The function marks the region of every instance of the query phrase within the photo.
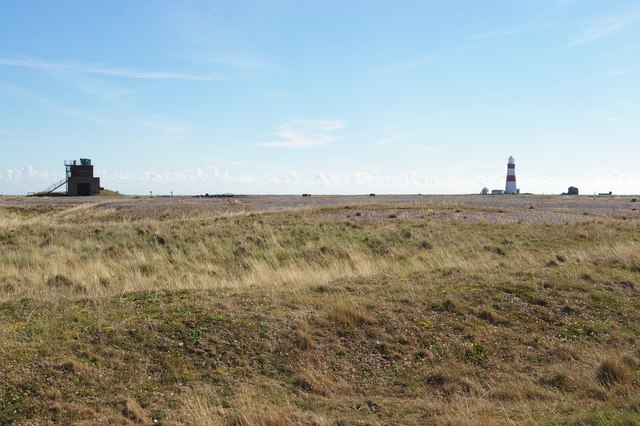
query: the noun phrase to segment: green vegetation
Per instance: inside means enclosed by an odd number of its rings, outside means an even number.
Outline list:
[[[386,210],[384,205],[282,212],[221,214],[195,211],[140,218],[93,206],[43,209],[0,208],[0,424],[288,424],[494,424],[635,424],[640,422],[640,236],[636,221],[599,217],[596,221],[559,224],[503,224],[446,222],[433,217],[431,211],[448,212],[452,208],[414,205]]]

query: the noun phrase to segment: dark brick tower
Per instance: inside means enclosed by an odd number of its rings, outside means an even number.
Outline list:
[[[88,196],[100,194],[100,178],[94,176],[94,170],[90,159],[80,159],[80,164],[77,164],[76,160],[70,161],[65,161],[67,181],[67,196]]]

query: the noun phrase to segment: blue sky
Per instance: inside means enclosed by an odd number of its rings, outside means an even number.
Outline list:
[[[257,1],[67,0],[0,0],[0,194],[21,194],[42,189],[64,176],[64,160],[91,158],[104,187],[129,194],[270,193],[478,193],[482,187],[504,188],[507,157],[515,156],[518,185],[523,192],[560,193],[575,184],[582,193],[607,192],[640,194],[640,5],[639,1],[569,0],[440,1],[272,0]]]

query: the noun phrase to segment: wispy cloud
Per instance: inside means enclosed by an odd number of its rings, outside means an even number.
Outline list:
[[[279,148],[307,148],[320,147],[331,143],[341,138],[334,132],[347,126],[344,121],[336,119],[315,120],[301,119],[294,119],[282,124],[278,126],[277,134],[282,139],[263,143],[256,144],[260,146]]]
[[[87,63],[78,61],[58,62],[47,61],[31,57],[21,57],[19,58],[0,58],[0,65],[49,71],[66,72],[75,72],[85,74],[99,75],[131,79],[156,80],[176,80],[199,81],[214,81],[223,80],[223,77],[215,73],[207,74],[199,74],[190,72],[176,71],[148,71],[125,68],[115,67],[103,64]]]
[[[640,119],[629,119],[621,117],[613,116],[608,116],[610,117],[605,117],[604,120],[611,123],[615,123],[626,124],[631,123],[635,124],[640,123]]]
[[[67,82],[86,94],[111,102],[117,101],[140,90],[128,89],[117,83],[107,76],[88,73],[83,71],[82,67],[67,67],[59,64],[44,62],[40,60],[32,58],[7,59],[0,58],[0,65],[11,66],[43,71]],[[166,80],[154,84],[167,84]]]
[[[237,52],[217,53],[201,49],[192,48],[179,56],[183,58],[195,62],[206,64],[213,64],[245,71],[264,71],[275,70],[275,67],[269,63],[257,57],[247,54]]]
[[[640,12],[636,11],[629,13],[624,13],[613,16],[603,16],[580,20],[560,22],[547,22],[535,23],[518,27],[477,34],[475,38],[481,39],[505,37],[515,35],[532,32],[538,32],[560,28],[581,27],[587,27],[581,32],[573,36],[569,39],[569,45],[574,46],[595,41],[610,35],[634,24],[640,21]]]
[[[111,125],[111,121],[86,109],[73,108],[62,106],[47,97],[40,95],[36,92],[27,88],[8,82],[0,80],[0,92],[4,92],[16,96],[28,98],[59,114],[83,119],[105,127]]]
[[[568,6],[576,2],[578,0],[556,0],[555,2],[555,6],[561,8]]]
[[[640,13],[636,12],[632,14],[626,14],[614,17],[606,18],[595,22],[587,29],[581,33],[571,38],[570,45],[578,45],[598,40],[610,35],[611,34],[622,30],[640,21]]]
[[[383,138],[376,140],[375,144],[379,146],[386,145],[390,143],[395,142],[403,138],[401,137],[403,136],[393,136],[391,137]]]
[[[437,151],[436,147],[430,145],[418,144],[406,144],[401,146],[403,147],[401,148],[408,150],[414,150],[423,152],[432,153]]]
[[[67,72],[57,72],[61,77],[84,93],[91,96],[107,102],[119,104],[121,106],[127,106],[126,101],[130,99],[133,95],[147,89],[138,88],[134,89],[128,88],[116,83],[111,79],[105,76],[99,76],[73,71]],[[162,85],[171,84],[171,82],[157,80],[151,85],[155,87]],[[149,86],[149,83],[144,86]]]
[[[436,118],[453,113],[462,109],[462,107],[458,107],[446,110],[436,113],[409,120],[397,123],[369,131],[368,134],[379,133],[398,128],[407,126]]]
[[[640,71],[640,67],[630,67],[628,68],[620,69],[613,71],[608,74],[611,76],[618,76],[625,75],[638,72]]]
[[[48,109],[56,113],[70,117],[74,117],[97,124],[106,128],[114,127],[114,121],[90,110],[85,108],[78,108],[63,106],[47,97],[41,95],[31,89],[8,82],[0,80],[0,92],[8,93],[14,96],[24,97],[30,99]],[[168,117],[162,117],[140,114],[132,110],[133,117],[131,122],[133,126],[138,126],[143,127],[152,132],[154,140],[165,142],[173,142],[184,139],[187,137],[193,126],[189,123],[172,119]]]
[[[483,39],[484,38],[497,38],[531,32],[536,32],[560,28],[581,26],[600,23],[605,19],[601,18],[596,18],[592,19],[564,22],[557,22],[537,23],[514,28],[510,28],[488,32],[475,35],[475,38]]]
[[[386,74],[404,71],[408,69],[414,68],[432,61],[438,53],[444,50],[444,48],[439,48],[428,54],[419,56],[415,58],[373,70],[371,74],[377,75],[382,74]]]
[[[158,141],[169,143],[185,139],[191,130],[192,126],[188,123],[171,120],[166,118],[150,117],[136,119],[136,123],[158,134],[156,138]]]
[[[295,95],[292,93],[287,91],[266,89],[268,90],[263,90],[261,93],[266,96],[277,99],[284,99],[293,98]]]
[[[101,126],[105,128],[111,128],[115,126],[114,120],[96,113],[89,109],[63,106],[47,97],[41,95],[31,89],[8,82],[0,80],[0,92],[4,92],[16,96],[27,98],[56,113],[70,117],[78,118]],[[131,110],[132,117],[129,126],[146,128],[149,133],[146,138],[153,138],[154,141],[158,141],[169,143],[185,139],[189,134],[193,128],[193,124],[166,117],[139,113],[134,110]],[[118,126],[124,125],[121,121]]]
[[[220,14],[217,5],[205,2],[203,4],[186,8],[179,4],[173,5],[168,26],[172,31],[176,45],[173,49],[175,56],[181,59],[200,64],[215,65],[244,73],[251,73],[277,70],[276,67],[263,57],[258,54],[239,29],[230,25],[228,21],[220,20]]]
[[[0,91],[16,96],[35,97],[35,93],[32,91],[24,87],[4,80],[0,80]]]

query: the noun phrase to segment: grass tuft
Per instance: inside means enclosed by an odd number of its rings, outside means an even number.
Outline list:
[[[573,391],[577,389],[573,379],[572,379],[567,371],[563,369],[557,369],[548,373],[542,378],[540,379],[540,383],[545,386],[546,386],[565,392]]]
[[[360,325],[367,324],[372,324],[374,321],[370,315],[360,307],[350,303],[345,304],[340,304],[333,309],[329,316],[330,319],[340,324],[353,329]]]
[[[134,422],[138,424],[148,424],[151,422],[149,417],[145,410],[141,407],[139,403],[134,399],[130,398],[122,402],[123,408],[123,415]]]
[[[303,350],[307,350],[315,348],[315,343],[312,335],[308,329],[298,327],[295,332],[295,341],[298,347]]]
[[[616,359],[609,358],[601,362],[596,371],[596,378],[600,384],[606,387],[611,387],[615,385],[624,383],[630,381],[630,375],[628,369],[625,364]]]
[[[53,277],[49,278],[46,283],[48,287],[57,288],[72,288],[76,285],[72,280],[62,274],[58,274]]]
[[[484,250],[488,252],[496,254],[502,256],[506,256],[506,253],[504,249],[500,247],[496,246],[490,246],[486,245],[488,246],[484,246]]]

